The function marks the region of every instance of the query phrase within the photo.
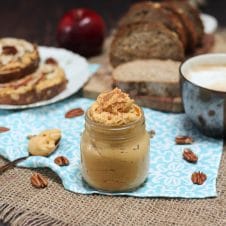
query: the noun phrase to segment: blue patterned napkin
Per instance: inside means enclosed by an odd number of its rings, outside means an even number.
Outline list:
[[[11,131],[0,134],[0,155],[10,160],[14,160],[20,157],[27,156],[27,140],[26,136],[30,134],[35,134],[47,128],[58,128],[62,130],[63,137],[60,146],[55,153],[48,157],[30,157],[25,161],[19,164],[20,166],[33,168],[42,167],[47,167],[53,170],[62,179],[63,185],[67,190],[78,193],[85,194],[89,194],[98,193],[112,195],[123,195],[141,197],[171,197],[200,198],[216,196],[216,182],[222,151],[223,141],[205,137],[196,130],[184,114],[176,114],[164,113],[148,109],[144,109],[146,120],[146,126],[148,130],[153,129],[157,133],[151,141],[150,169],[147,182],[141,187],[135,191],[126,193],[105,193],[92,189],[82,182],[80,168],[80,135],[84,128],[84,116],[71,119],[64,119],[64,113],[73,108],[80,107],[86,109],[91,105],[92,101],[88,99],[72,97],[65,101],[44,107],[19,111],[0,111],[0,126],[8,127]],[[178,135],[189,135],[193,137],[196,142],[188,147],[193,149],[199,157],[198,163],[194,164],[188,163],[182,159],[182,151],[186,146],[175,145],[174,139]],[[199,186],[192,183],[190,178],[193,171],[201,171],[207,174],[207,179],[204,185]],[[71,161],[69,166],[60,167],[54,163],[54,159],[60,155],[64,155]]]

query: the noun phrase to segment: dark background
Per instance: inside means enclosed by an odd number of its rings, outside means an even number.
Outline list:
[[[103,16],[107,24],[108,31],[115,25],[118,19],[128,8],[131,3],[139,1],[131,0],[79,0],[15,0],[0,0],[0,37],[8,36],[15,37],[24,38],[42,45],[56,45],[56,40],[55,36],[57,24],[61,16],[68,10],[75,7],[86,7],[94,9]],[[207,4],[202,9],[202,11],[213,15],[218,19],[221,26],[226,26],[226,0],[206,0]]]
[[[139,1],[131,0],[79,0],[14,0],[0,0],[0,37],[10,36],[13,37],[24,38],[42,45],[56,45],[56,40],[55,36],[57,24],[63,13],[72,8],[77,7],[87,7],[95,10],[103,16],[106,22],[108,31],[113,28],[119,18],[128,8],[131,3]],[[206,0],[206,5],[202,7],[202,11],[215,16],[218,20],[221,27],[226,27],[226,0]],[[0,226],[2,225],[0,221]]]

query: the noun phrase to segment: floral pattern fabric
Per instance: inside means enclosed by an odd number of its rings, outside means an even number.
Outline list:
[[[64,188],[75,193],[88,194],[99,193],[109,195],[123,195],[139,197],[169,197],[196,198],[213,197],[217,195],[216,190],[216,182],[224,141],[207,137],[201,134],[192,124],[187,118],[185,114],[164,113],[145,108],[144,109],[147,130],[154,130],[157,134],[151,139],[150,152],[150,166],[148,178],[144,185],[132,192],[116,193],[104,193],[91,188],[82,181],[80,167],[80,137],[84,127],[84,116],[70,119],[66,119],[64,116],[67,111],[73,108],[81,107],[85,110],[90,106],[93,101],[85,98],[80,98],[72,97],[64,101],[43,107],[25,110],[15,111],[0,110],[0,126],[9,127],[10,131],[0,134],[0,155],[11,161],[24,156],[28,156],[27,149],[27,135],[36,134],[45,129],[52,128],[59,128],[62,132],[62,139],[59,148],[50,157],[38,157],[32,156],[18,165],[30,168],[47,167],[54,171],[61,178]],[[183,148],[190,147],[199,157],[197,164],[192,164],[185,161],[182,157]],[[207,175],[207,179],[204,184],[199,186],[192,183],[191,178],[191,174],[195,171],[202,171]],[[191,145],[175,145],[175,137],[179,135],[187,135],[193,137],[195,142]],[[68,158],[70,162],[69,166],[60,167],[54,163],[54,159],[61,154]]]

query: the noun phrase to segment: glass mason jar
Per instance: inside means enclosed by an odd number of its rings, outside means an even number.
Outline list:
[[[105,126],[90,119],[86,112],[85,125],[85,129],[82,135],[80,148],[81,152],[81,167],[83,179],[92,187],[99,190],[114,192],[133,190],[141,185],[145,180],[147,178],[149,165],[149,150],[150,138],[145,128],[145,121],[143,111],[142,113],[142,117],[138,120],[129,124],[117,127]]]

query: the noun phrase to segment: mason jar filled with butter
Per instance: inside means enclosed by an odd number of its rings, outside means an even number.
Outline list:
[[[85,125],[85,129],[82,135],[81,142],[81,166],[83,179],[91,186],[96,189],[113,192],[126,191],[132,190],[140,186],[146,179],[148,174],[149,158],[149,136],[145,128],[145,121],[143,112],[126,93],[124,93],[119,89],[117,88],[111,91],[103,93],[99,95],[96,101],[86,112]]]

